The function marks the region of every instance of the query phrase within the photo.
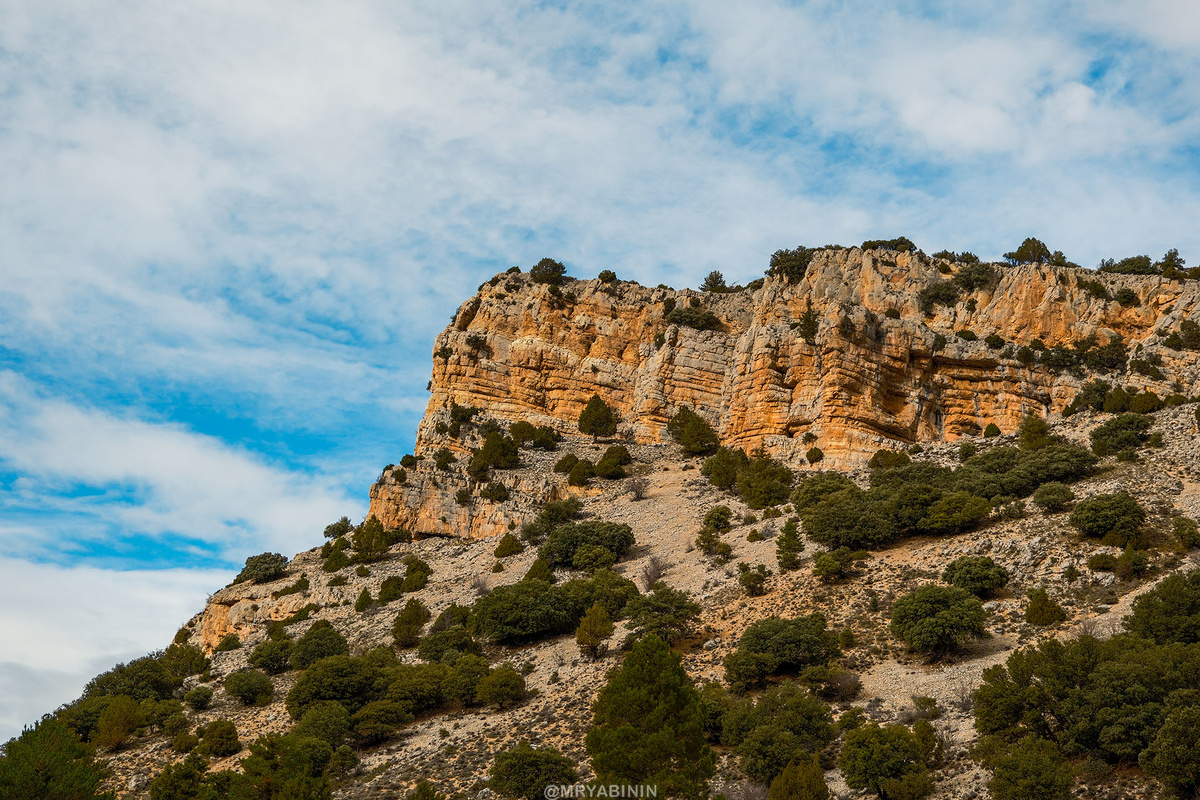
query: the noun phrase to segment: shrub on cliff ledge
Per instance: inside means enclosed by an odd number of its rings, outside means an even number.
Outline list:
[[[249,580],[259,583],[267,583],[283,577],[288,560],[282,555],[278,553],[264,553],[247,558],[244,567],[234,580],[234,584]]]
[[[325,620],[317,620],[309,629],[293,646],[291,654],[291,665],[297,669],[305,669],[320,659],[336,655],[348,655],[349,649],[346,639],[334,629],[331,623]]]

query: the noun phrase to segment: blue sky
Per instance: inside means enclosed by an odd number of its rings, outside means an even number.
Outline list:
[[[365,512],[367,487],[382,466],[408,451],[425,402],[433,337],[478,284],[498,271],[553,255],[585,278],[607,268],[649,284],[695,285],[712,268],[739,282],[759,276],[776,248],[908,235],[926,250],[967,249],[993,259],[1033,234],[1080,263],[1177,247],[1190,264],[1200,260],[1200,68],[1200,10],[1185,0],[971,3],[714,1],[639,3],[298,2],[282,3],[0,0],[0,523],[0,737],[74,696],[91,674],[163,644],[248,555],[270,549],[292,554],[317,543],[328,520]]]

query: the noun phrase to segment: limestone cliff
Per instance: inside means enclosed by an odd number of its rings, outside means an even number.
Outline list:
[[[798,283],[768,276],[757,288],[723,294],[649,287],[623,282],[569,281],[560,288],[533,282],[526,273],[501,274],[482,286],[436,339],[430,401],[417,435],[417,454],[427,456],[442,447],[466,455],[471,444],[444,434],[451,404],[479,407],[487,416],[509,422],[523,420],[571,432],[588,397],[597,393],[621,413],[623,437],[642,443],[663,441],[667,419],[685,404],[709,419],[729,446],[765,449],[798,465],[813,443],[825,453],[824,466],[856,466],[877,449],[977,434],[991,422],[1011,432],[1025,413],[1060,413],[1089,376],[1018,361],[1017,351],[1025,345],[1071,346],[1092,335],[1101,346],[1121,337],[1132,355],[1161,357],[1161,380],[1118,370],[1107,378],[1165,395],[1200,380],[1199,354],[1162,347],[1162,337],[1185,319],[1200,320],[1200,283],[1149,276],[1106,275],[1045,265],[997,266],[993,281],[925,314],[918,307],[921,290],[965,268],[916,253],[830,249],[816,254]],[[455,504],[454,494],[467,483],[425,468],[412,469],[405,484],[387,478],[373,488],[371,509],[389,526],[473,536],[498,534],[513,517],[487,503]],[[721,329],[701,330],[667,322],[671,308],[702,308],[719,318]],[[1110,297],[1127,288],[1137,296],[1136,304],[1104,300],[1094,282],[1101,281]],[[815,335],[801,336],[800,320],[810,307],[818,322]],[[994,333],[1005,344],[991,347],[984,339]]]

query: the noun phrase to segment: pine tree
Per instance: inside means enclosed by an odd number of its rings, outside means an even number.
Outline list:
[[[782,528],[777,544],[777,560],[782,571],[788,571],[798,569],[800,562],[800,554],[806,548],[799,536],[797,523],[794,518],[787,521]]]
[[[586,613],[582,619],[576,631],[576,641],[582,653],[594,659],[601,655],[604,642],[613,634],[614,626],[608,613],[603,606],[596,602]]]
[[[80,742],[64,723],[54,717],[46,717],[6,744],[0,759],[0,796],[9,800],[112,800],[113,794],[99,792],[104,768],[95,762],[90,748]]]
[[[615,412],[599,395],[593,395],[579,417],[578,426],[581,433],[592,435],[594,439],[604,436],[610,436],[616,433],[617,423]]]
[[[655,636],[649,636],[635,644],[620,667],[612,671],[595,704],[593,726],[585,741],[598,784],[655,786],[660,797],[700,798],[707,795],[709,780],[715,771],[715,756],[705,740],[704,714],[699,694],[681,665],[679,656],[671,652],[667,644]]]

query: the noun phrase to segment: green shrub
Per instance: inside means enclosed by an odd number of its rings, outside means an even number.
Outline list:
[[[847,547],[842,547],[835,550],[819,553],[815,556],[813,564],[813,573],[823,581],[828,583],[843,579],[848,576],[848,570],[854,559],[854,553]]]
[[[527,694],[525,678],[509,664],[502,664],[489,672],[478,681],[475,694],[476,702],[482,705],[493,706],[500,710],[526,699]]]
[[[322,570],[327,573],[331,573],[336,572],[350,565],[351,561],[342,549],[334,549],[325,560],[322,565]]]
[[[412,553],[405,556],[402,562],[405,566],[404,578],[401,584],[401,590],[406,593],[418,591],[422,589],[427,585],[429,576],[433,573],[432,566]]]
[[[583,459],[579,459],[569,471],[567,483],[571,486],[586,486],[591,478],[595,477],[595,470],[593,465],[589,460]]]
[[[653,636],[672,644],[691,634],[694,622],[699,616],[700,608],[685,591],[675,589],[660,581],[654,585],[649,593],[637,596],[630,600],[625,608],[630,620],[630,627],[641,636]]]
[[[554,567],[573,566],[577,550],[585,544],[603,548],[612,553],[614,560],[618,560],[626,554],[634,542],[632,531],[628,525],[598,521],[564,524],[554,530],[539,550],[539,557]]]
[[[554,465],[553,470],[555,473],[564,474],[570,473],[572,469],[579,461],[578,457],[570,453],[566,453]]]
[[[1069,487],[1058,481],[1041,485],[1033,494],[1033,502],[1048,513],[1052,513],[1062,511],[1075,499],[1075,495]]]
[[[1033,625],[1040,626],[1048,626],[1058,624],[1066,619],[1066,613],[1058,603],[1053,600],[1044,588],[1037,588],[1029,591],[1029,602],[1025,611],[1025,621]]]
[[[1022,419],[1018,429],[1018,442],[1021,449],[1026,450],[1039,450],[1052,444],[1054,440],[1050,437],[1048,424],[1041,418],[1028,412]]]
[[[667,424],[667,432],[688,455],[709,455],[716,451],[719,445],[718,436],[709,423],[686,406],[682,406]]]
[[[593,436],[594,440],[602,436],[611,436],[617,432],[617,417],[615,411],[601,398],[597,395],[592,395],[579,417],[578,428],[581,433]]]
[[[506,533],[493,551],[493,555],[497,558],[503,558],[521,553],[525,549],[519,539],[510,533]]]
[[[626,477],[624,466],[632,463],[632,458],[627,449],[622,445],[613,445],[608,448],[595,467],[595,474],[602,479],[614,480]]]
[[[490,469],[498,469],[502,470],[516,468],[520,463],[519,449],[515,441],[496,432],[487,433],[481,448],[473,453],[467,468],[467,473],[474,481],[482,481],[486,479]]]
[[[733,747],[738,756],[740,769],[755,782],[770,784],[795,760],[821,750],[835,737],[829,707],[793,681],[785,681],[763,693],[754,704],[746,703],[732,703],[722,720],[721,743]]]
[[[232,632],[225,635],[214,648],[214,652],[226,652],[238,649],[241,647],[240,637],[235,633]]]
[[[1117,558],[1111,554],[1105,553],[1098,553],[1088,558],[1087,565],[1090,570],[1100,572],[1115,572],[1117,565]]]
[[[274,688],[270,678],[263,672],[256,670],[245,670],[232,673],[225,678],[224,685],[226,693],[240,701],[242,705],[246,706],[267,704],[273,696]]]
[[[746,591],[748,596],[755,597],[763,595],[766,591],[765,584],[770,572],[765,565],[760,564],[753,568],[744,561],[738,564],[739,574],[739,583]]]
[[[882,798],[922,797],[923,793],[912,790],[927,783],[927,769],[921,757],[921,750],[916,738],[906,727],[896,724],[880,728],[875,722],[855,728],[846,734],[837,764],[851,788],[870,790]]]
[[[204,755],[221,758],[233,755],[242,750],[242,745],[238,737],[235,725],[228,720],[218,719],[208,724],[203,730],[201,741],[197,751]]]
[[[368,588],[364,587],[356,600],[354,607],[356,612],[360,613],[370,608],[373,604],[373,599]]]
[[[529,270],[530,277],[535,283],[546,284],[557,286],[562,283],[565,275],[566,268],[561,262],[548,258],[543,258]]]
[[[555,583],[557,579],[554,575],[552,566],[544,559],[539,557],[533,563],[530,568],[522,579],[522,582],[537,580],[550,584]]]
[[[294,644],[291,640],[284,638],[282,639],[269,639],[255,647],[248,658],[249,665],[263,670],[269,674],[276,674],[284,672],[291,668],[291,651]]]
[[[349,654],[349,648],[346,639],[334,629],[331,623],[325,620],[318,620],[294,643],[291,654],[291,661],[293,668],[303,670],[319,660],[330,656]]]
[[[733,515],[731,509],[723,505],[718,505],[708,511],[703,519],[703,525],[719,532],[726,532],[730,530],[732,526],[732,519]]]
[[[1115,494],[1101,495],[1078,503],[1069,518],[1069,523],[1087,537],[1101,539],[1104,544],[1123,547],[1135,539],[1146,518],[1146,513],[1132,496],[1125,492],[1120,492]]]
[[[773,675],[796,673],[808,667],[824,665],[839,655],[835,634],[826,629],[826,620],[823,614],[815,613],[789,620],[771,616],[748,627],[739,640],[736,650],[724,659],[725,677],[734,691],[739,693],[764,685],[767,678]]]
[[[951,562],[942,573],[942,580],[952,585],[965,590],[979,597],[990,596],[1007,584],[1010,578],[1009,573],[987,556],[962,556]]]
[[[892,469],[904,466],[910,464],[911,460],[906,453],[881,449],[880,448],[872,457],[868,463],[868,467],[873,470],[886,469]]]
[[[1163,408],[1163,402],[1154,392],[1148,390],[1133,396],[1130,401],[1130,412],[1137,414],[1148,414],[1156,412]]]
[[[617,277],[614,271],[605,269],[598,274],[598,280],[602,283],[612,283],[616,281]]]
[[[321,740],[333,747],[337,747],[343,743],[351,731],[351,718],[346,708],[336,701],[328,700],[311,703],[290,733],[301,738],[309,738]]]
[[[509,499],[510,495],[506,486],[502,483],[495,481],[491,481],[484,488],[480,490],[479,496],[483,499],[490,502],[497,503],[505,502]]]
[[[418,599],[410,598],[397,616],[393,624],[392,633],[397,646],[404,648],[417,646],[423,626],[430,619],[430,613]]]
[[[988,635],[983,625],[986,615],[978,598],[958,587],[945,587],[934,584],[926,584],[898,599],[894,606],[890,628],[893,634],[913,650],[936,657],[941,656],[959,647],[972,638],[983,638]]]
[[[786,502],[794,476],[791,470],[781,463],[767,456],[752,457],[737,473],[737,493],[750,508],[755,510],[765,508]]]
[[[1051,742],[1030,736],[1022,739],[1012,746],[1004,749],[997,757],[985,762],[992,770],[992,778],[987,782],[993,800],[1025,800],[1032,798],[1051,800],[1070,800],[1073,776],[1063,757]]]
[[[562,588],[541,581],[531,580],[498,587],[477,601],[473,613],[475,631],[504,645],[532,641],[574,630],[583,611],[570,603]]]
[[[417,650],[419,658],[431,662],[440,662],[451,652],[462,654],[482,655],[482,647],[471,635],[467,629],[459,624],[439,630],[433,630],[419,642]],[[436,622],[433,628],[437,628]]]
[[[922,314],[931,315],[938,305],[948,306],[954,306],[959,300],[959,288],[953,280],[938,280],[921,290],[918,294],[918,307]]]
[[[582,653],[593,659],[597,658],[603,651],[604,643],[612,635],[614,628],[610,615],[603,605],[597,602],[592,605],[582,618],[576,630],[576,642]]]
[[[1125,622],[1126,627],[1130,632],[1163,645],[1175,642],[1190,644],[1200,643],[1200,571],[1175,573],[1162,580],[1155,588],[1135,600],[1132,612]]]
[[[705,740],[703,708],[698,693],[680,663],[680,657],[671,651],[666,643],[655,636],[649,636],[634,645],[620,667],[611,672],[593,707],[593,724],[585,740],[597,784],[650,785],[663,796],[702,796],[707,793],[709,780],[716,770],[715,757]]]
[[[692,307],[688,308],[676,308],[665,315],[664,319],[667,324],[687,327],[702,331],[715,330],[722,330],[724,326],[719,317],[705,309]]]
[[[61,720],[47,715],[7,742],[0,756],[0,793],[15,800],[70,800],[81,799],[112,800],[112,793],[101,793],[100,786],[107,773],[106,768],[95,761],[93,751],[79,740]]]
[[[767,275],[781,278],[791,285],[797,283],[804,277],[807,267],[818,250],[799,246],[793,249],[781,249],[774,252],[770,257]]]
[[[1140,447],[1148,435],[1148,430],[1154,422],[1142,414],[1127,413],[1107,421],[1091,431],[1090,436],[1093,452],[1101,457],[1127,449]]]
[[[279,553],[264,553],[248,557],[243,568],[232,583],[240,583],[246,581],[252,581],[256,583],[266,583],[284,577],[288,560]]]
[[[197,686],[187,692],[184,696],[184,702],[195,711],[201,711],[207,709],[210,705],[213,694],[213,690],[209,687],[205,686]]]
[[[801,560],[800,553],[804,552],[805,546],[799,535],[797,521],[792,517],[783,526],[776,547],[776,558],[781,571],[790,571],[798,568]]]
[[[817,504],[825,497],[843,489],[856,487],[854,483],[844,475],[838,472],[830,471],[818,473],[802,479],[797,486],[790,499],[793,506],[798,513]]]
[[[1195,521],[1187,517],[1179,516],[1172,519],[1172,533],[1180,542],[1183,547],[1189,550],[1193,550],[1200,546],[1200,528]]]
[[[98,718],[95,730],[91,734],[89,741],[98,747],[110,751],[115,751],[124,747],[128,740],[136,731],[142,721],[138,703],[133,699],[125,695],[116,695],[110,699]]]
[[[527,741],[523,740],[511,750],[497,752],[490,774],[489,787],[501,796],[526,800],[542,800],[547,786],[574,785],[578,779],[578,774],[572,761],[552,747],[538,748],[531,747]]]

